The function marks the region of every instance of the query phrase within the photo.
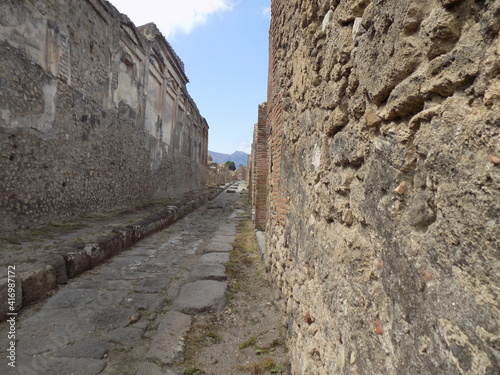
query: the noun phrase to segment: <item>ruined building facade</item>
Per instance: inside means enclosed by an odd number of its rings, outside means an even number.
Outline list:
[[[0,3],[0,221],[2,229],[14,229],[143,198],[173,195],[205,186],[208,138],[208,126],[186,89],[187,78],[182,62],[154,24],[137,27],[105,0],[35,1],[5,0]]]
[[[499,247],[500,179],[500,44],[499,37],[500,1],[451,0],[272,0],[267,124],[266,260],[281,294],[294,374],[495,374],[500,372]],[[252,175],[256,179],[255,154]]]
[[[226,164],[219,164],[213,161],[209,155],[209,160],[207,165],[208,169],[207,185],[211,187],[216,187],[228,183],[232,182],[234,178],[232,173]]]

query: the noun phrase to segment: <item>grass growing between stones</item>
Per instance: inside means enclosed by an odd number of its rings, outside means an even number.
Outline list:
[[[238,275],[249,266],[253,265],[258,259],[258,253],[257,244],[253,227],[253,222],[249,219],[241,220],[237,227],[237,233],[236,238],[233,244],[233,249],[230,253],[230,259],[226,266],[226,274],[230,277],[235,279],[234,282],[238,281]]]
[[[185,340],[184,363],[180,364],[184,369],[184,375],[201,374],[229,374],[234,375],[257,374],[278,374],[285,375],[291,373],[283,329],[280,323],[280,315],[273,302],[272,286],[262,264],[259,253],[252,221],[248,218],[239,220],[236,236],[226,269],[228,289],[228,304],[224,312],[207,314],[195,316],[189,333]]]

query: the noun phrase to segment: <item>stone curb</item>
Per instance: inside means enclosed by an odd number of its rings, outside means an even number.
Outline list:
[[[146,237],[169,226],[181,218],[187,215],[214,198],[224,190],[216,188],[193,199],[184,199],[174,204],[168,206],[160,212],[151,215],[137,224],[127,226],[122,229],[114,230],[115,234],[91,242],[78,245],[70,249],[62,248],[52,252],[28,271],[16,274],[16,301],[15,312],[19,312],[22,307],[28,303],[43,299],[50,290],[54,289],[57,285],[66,283],[68,279],[73,278],[88,270],[93,268],[102,262],[127,249]],[[6,320],[8,316],[8,278],[1,278],[0,283],[0,322]]]

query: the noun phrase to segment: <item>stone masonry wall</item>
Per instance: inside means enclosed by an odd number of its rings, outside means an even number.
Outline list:
[[[11,230],[111,206],[137,199],[173,195],[206,186],[208,126],[186,89],[187,78],[182,62],[153,23],[137,28],[108,2],[99,0],[62,0],[26,1],[4,0],[0,5],[0,230]]]
[[[499,36],[500,2],[493,0],[272,0],[268,104],[269,152],[268,215],[266,233],[268,264],[281,292],[294,374],[500,374],[500,295],[499,227],[500,199],[500,43]]]
[[[208,161],[208,172],[207,185],[210,186],[215,187],[229,183],[234,180],[234,174],[229,169],[227,165],[223,164],[218,164],[212,161]]]

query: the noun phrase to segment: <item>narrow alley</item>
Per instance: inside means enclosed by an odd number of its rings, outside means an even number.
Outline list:
[[[193,315],[209,311],[220,311],[225,307],[227,290],[224,263],[228,262],[232,243],[235,239],[236,225],[242,214],[240,192],[247,187],[243,183],[239,183],[221,193],[212,201],[165,229],[143,240],[128,250],[76,278],[72,279],[48,299],[25,309],[16,318],[16,368],[9,367],[6,355],[0,359],[0,368],[7,369],[12,374],[72,374],[79,375],[108,374],[183,374],[185,370],[173,364],[182,360],[184,337],[190,328]],[[2,322],[0,336],[5,339],[8,334],[9,322]]]

